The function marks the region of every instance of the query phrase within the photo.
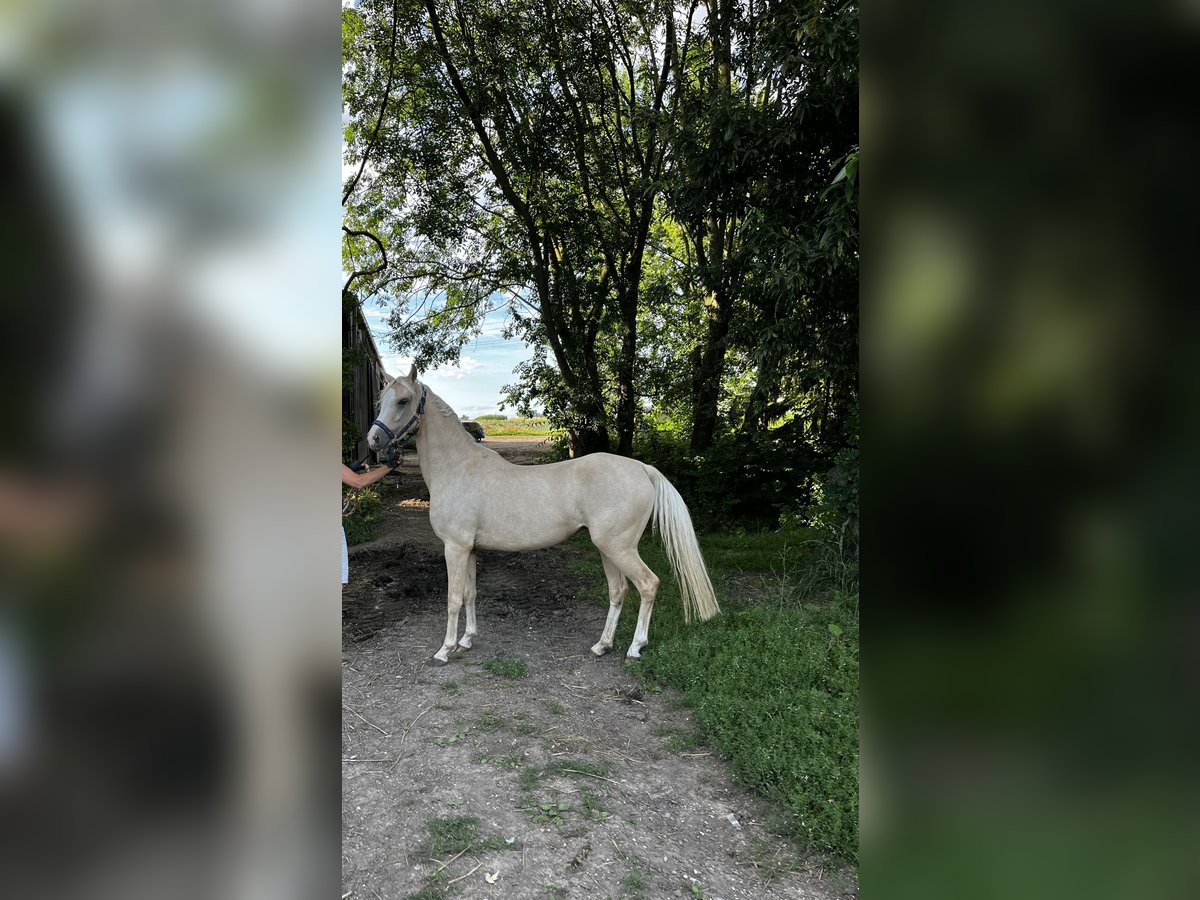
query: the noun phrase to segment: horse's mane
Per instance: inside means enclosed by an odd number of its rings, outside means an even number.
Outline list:
[[[457,420],[458,416],[454,411],[442,398],[431,391],[428,391],[428,396],[433,402],[437,409],[443,416],[456,418]]]

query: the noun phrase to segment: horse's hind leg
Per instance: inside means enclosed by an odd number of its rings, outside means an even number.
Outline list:
[[[634,543],[620,549],[607,546],[600,551],[606,556],[606,571],[609,557],[619,568],[620,572],[632,582],[638,591],[641,600],[634,638],[627,651],[627,658],[639,658],[641,649],[645,646],[648,640],[648,630],[656,595],[660,580],[641,558],[637,551],[636,538]]]
[[[641,649],[647,644],[649,625],[660,580],[641,559],[634,548],[632,557],[636,564],[633,573],[627,573],[637,588],[641,600],[634,638],[627,651],[627,658],[639,658]]]
[[[472,646],[472,640],[477,631],[476,625],[475,602],[477,594],[476,587],[476,554],[473,549],[469,555],[466,565],[466,574],[464,600],[466,619],[465,631],[463,637],[458,640],[457,647],[463,650],[469,650]]]
[[[612,647],[615,633],[624,598],[627,594],[628,584],[625,576],[618,565],[606,555],[601,553],[602,560],[609,590],[610,605],[605,625],[600,640],[590,649],[595,655],[602,656]]]
[[[445,545],[448,580],[448,592],[447,599],[448,619],[445,640],[440,649],[434,654],[433,661],[434,665],[443,665],[447,663],[449,653],[455,646],[457,635],[459,613],[463,604],[466,588],[468,560],[471,554],[471,549],[449,544]]]

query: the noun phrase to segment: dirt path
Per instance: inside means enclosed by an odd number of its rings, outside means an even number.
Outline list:
[[[725,763],[691,741],[692,719],[665,694],[652,694],[625,666],[620,648],[599,661],[588,650],[603,626],[605,606],[593,598],[597,586],[571,568],[582,552],[565,546],[520,554],[478,552],[479,633],[473,650],[440,669],[426,665],[444,635],[446,577],[440,543],[428,525],[427,492],[411,456],[397,479],[384,481],[385,522],[380,539],[350,550],[351,581],[343,597],[343,893],[354,898],[600,898],[606,897],[805,898],[842,898],[855,894],[849,880],[810,861],[795,868],[795,852],[759,824],[765,813],[752,795],[731,780]],[[543,449],[536,441],[486,441],[514,462],[531,463]]]

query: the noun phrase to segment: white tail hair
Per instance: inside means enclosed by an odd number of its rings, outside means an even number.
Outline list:
[[[720,611],[710,579],[701,553],[688,509],[677,489],[654,466],[644,465],[656,491],[655,504],[653,510],[654,526],[660,534],[669,560],[679,584],[685,619],[689,623],[696,614],[702,620],[709,620]]]

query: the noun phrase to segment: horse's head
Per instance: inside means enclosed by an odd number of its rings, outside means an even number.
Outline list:
[[[381,450],[394,440],[401,440],[418,429],[424,409],[425,389],[417,380],[417,370],[414,364],[408,375],[394,379],[381,391],[378,416],[367,433],[367,444],[372,451]]]

